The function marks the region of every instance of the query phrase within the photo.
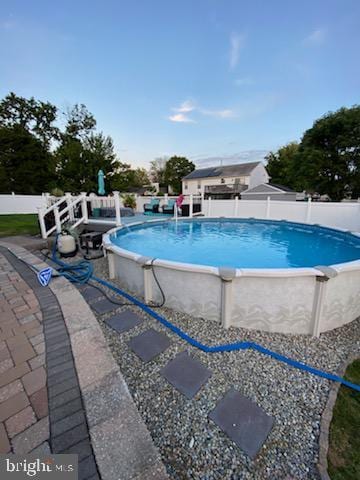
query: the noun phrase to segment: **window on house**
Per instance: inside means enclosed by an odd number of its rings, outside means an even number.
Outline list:
[[[184,186],[185,190],[189,189],[188,188],[188,184],[186,182]]]
[[[201,189],[201,182],[198,182],[197,184],[197,188],[200,189]]]
[[[225,179],[223,178],[221,178],[221,183],[224,184],[225,183]]]

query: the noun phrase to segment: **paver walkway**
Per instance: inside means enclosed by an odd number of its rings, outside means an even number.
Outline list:
[[[52,280],[50,287],[41,287],[32,268],[44,268],[45,264],[37,257],[18,246],[11,246],[13,250],[23,261],[9,252],[4,243],[0,242],[0,453],[34,454],[74,453],[78,455],[79,465],[78,480],[139,480],[151,478],[162,480],[167,478],[164,466],[147,430],[136,408],[121,374],[109,351],[102,333],[92,312],[76,288],[62,277]]]
[[[49,426],[45,363],[45,349],[41,310],[36,297],[31,288],[27,285],[4,257],[0,254],[0,384],[0,453],[6,453],[10,452],[22,454],[33,452],[49,452]]]

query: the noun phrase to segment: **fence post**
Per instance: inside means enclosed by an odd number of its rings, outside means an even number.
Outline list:
[[[69,214],[69,218],[70,222],[73,222],[74,220],[74,210],[72,204],[72,197],[70,192],[66,192],[65,194],[67,205],[68,209],[69,208],[68,212]]]
[[[59,208],[60,207],[56,206],[54,208],[54,215],[55,219],[56,231],[57,233],[61,233],[61,221],[60,217]]]
[[[311,209],[312,203],[311,203],[312,201],[310,196],[308,199],[307,205],[306,216],[306,223],[310,223],[311,217]]]
[[[45,207],[49,207],[50,205],[49,206],[50,202],[50,193],[46,192],[44,193],[45,201]]]
[[[238,207],[239,197],[237,196],[235,197],[234,212],[234,217],[237,217],[238,215]]]
[[[267,196],[266,213],[266,219],[269,219],[270,217],[270,207],[271,203],[270,196]]]
[[[193,194],[190,194],[189,201],[189,217],[192,218],[193,216]]]
[[[43,239],[46,239],[47,237],[47,233],[44,218],[44,210],[42,207],[38,207],[38,216],[40,228],[41,234]]]
[[[168,204],[168,193],[165,193],[164,196],[164,200],[165,204]]]
[[[87,200],[87,193],[85,192],[81,192],[82,199],[81,204],[82,216],[84,220],[84,223],[87,224],[89,220],[88,219]]]
[[[211,197],[208,198],[208,203],[207,216],[210,217],[211,213]]]
[[[121,221],[120,204],[120,200],[119,191],[113,191],[113,193],[115,204],[116,222],[116,226],[121,226]]]

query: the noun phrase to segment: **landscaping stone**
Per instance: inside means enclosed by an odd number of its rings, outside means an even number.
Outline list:
[[[162,369],[161,373],[166,379],[170,383],[178,390],[189,399],[193,398],[195,395],[211,376],[211,371],[208,369],[200,362],[196,359],[191,357],[187,352],[181,352]]]
[[[167,349],[170,345],[170,341],[168,337],[164,334],[153,329],[150,329],[133,338],[128,343],[130,347],[142,361],[146,363],[154,359],[161,353]]]
[[[105,323],[110,327],[119,333],[122,333],[131,329],[143,323],[143,319],[140,316],[129,310],[126,310],[109,318],[105,319]]]
[[[267,437],[274,423],[274,419],[266,414],[259,406],[242,395],[234,389],[231,389],[221,400],[213,411],[209,414],[209,418],[213,420],[236,444],[240,448],[253,459],[257,454]]]
[[[116,305],[108,300],[108,299],[105,298],[103,299],[95,302],[91,304],[91,308],[98,314],[103,314],[111,312],[117,308],[118,308],[118,305]]]

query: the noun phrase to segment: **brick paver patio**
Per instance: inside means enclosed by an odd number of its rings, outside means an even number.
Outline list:
[[[38,270],[47,266],[38,257],[21,247],[0,241],[0,453],[37,454],[76,453],[79,461],[78,480],[139,480],[151,478],[168,479],[159,455],[131,397],[125,382],[109,350],[97,321],[90,308],[77,289],[62,277],[52,280],[49,287],[41,287],[33,270]]]
[[[46,385],[45,354],[45,349],[41,310],[35,294],[4,257],[0,254],[0,453],[15,453],[24,454],[37,451],[50,452],[49,443],[49,431],[48,402]]]

